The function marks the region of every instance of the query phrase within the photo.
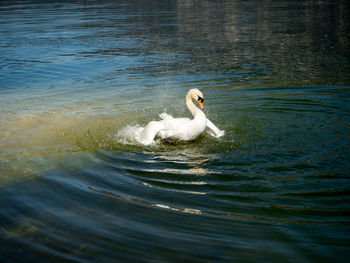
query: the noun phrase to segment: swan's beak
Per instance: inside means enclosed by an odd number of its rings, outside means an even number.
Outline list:
[[[202,109],[203,111],[204,107],[203,103],[204,99],[200,97],[198,99],[198,103],[201,109]]]

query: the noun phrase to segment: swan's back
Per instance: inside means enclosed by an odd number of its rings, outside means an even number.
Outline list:
[[[170,115],[166,114],[161,114],[162,121],[160,121],[162,128],[157,135],[164,139],[167,138],[171,138],[188,141],[194,139],[202,133],[203,133],[206,127],[206,119],[205,114],[201,111],[197,111],[193,119],[185,118],[174,118]]]

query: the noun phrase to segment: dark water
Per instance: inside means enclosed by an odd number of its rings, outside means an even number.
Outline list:
[[[349,1],[45,1],[1,1],[0,9],[0,262],[344,262],[350,251],[350,161],[350,106]],[[205,133],[192,142],[159,143],[146,147],[125,139],[120,131],[127,126],[136,127],[158,119],[158,114],[164,112],[177,116],[188,116],[183,97],[189,88],[200,88],[204,94],[207,116],[227,134],[218,140]]]

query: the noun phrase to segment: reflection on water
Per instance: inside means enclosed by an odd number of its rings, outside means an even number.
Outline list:
[[[292,260],[299,262],[340,262],[348,255],[350,197],[349,174],[349,122],[349,1],[143,1],[52,1],[45,3],[37,1],[0,1],[0,232],[0,261],[5,262],[232,262],[283,262]],[[163,112],[180,117],[188,117],[184,96],[189,88],[200,88],[205,96],[206,116],[226,132],[224,137],[218,139],[204,134],[192,142],[161,142],[147,147],[127,140],[122,128],[143,126]]]
[[[0,78],[3,87],[16,88],[23,86],[34,88],[38,85],[56,90],[68,85],[70,90],[82,88],[84,91],[98,87],[119,86],[123,84],[139,83],[157,84],[172,80],[203,80],[214,81],[223,84],[256,86],[343,85],[349,82],[349,65],[347,49],[349,45],[348,31],[349,23],[347,18],[349,7],[347,1],[292,2],[288,1],[271,1],[260,3],[253,1],[224,1],[214,2],[178,1],[174,3],[165,3],[154,1],[152,5],[147,5],[141,1],[133,1],[127,4],[115,2],[73,5],[63,3],[34,5],[26,4],[18,5],[5,2],[1,4],[2,17],[0,21],[2,38],[1,43],[3,57]],[[58,11],[54,13],[53,5]]]

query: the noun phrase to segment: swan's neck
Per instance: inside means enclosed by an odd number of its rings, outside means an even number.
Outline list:
[[[194,117],[196,115],[194,114],[198,111],[202,112],[201,111],[201,110],[195,106],[195,104],[193,102],[192,98],[190,94],[187,94],[186,97],[186,104],[188,109]]]

